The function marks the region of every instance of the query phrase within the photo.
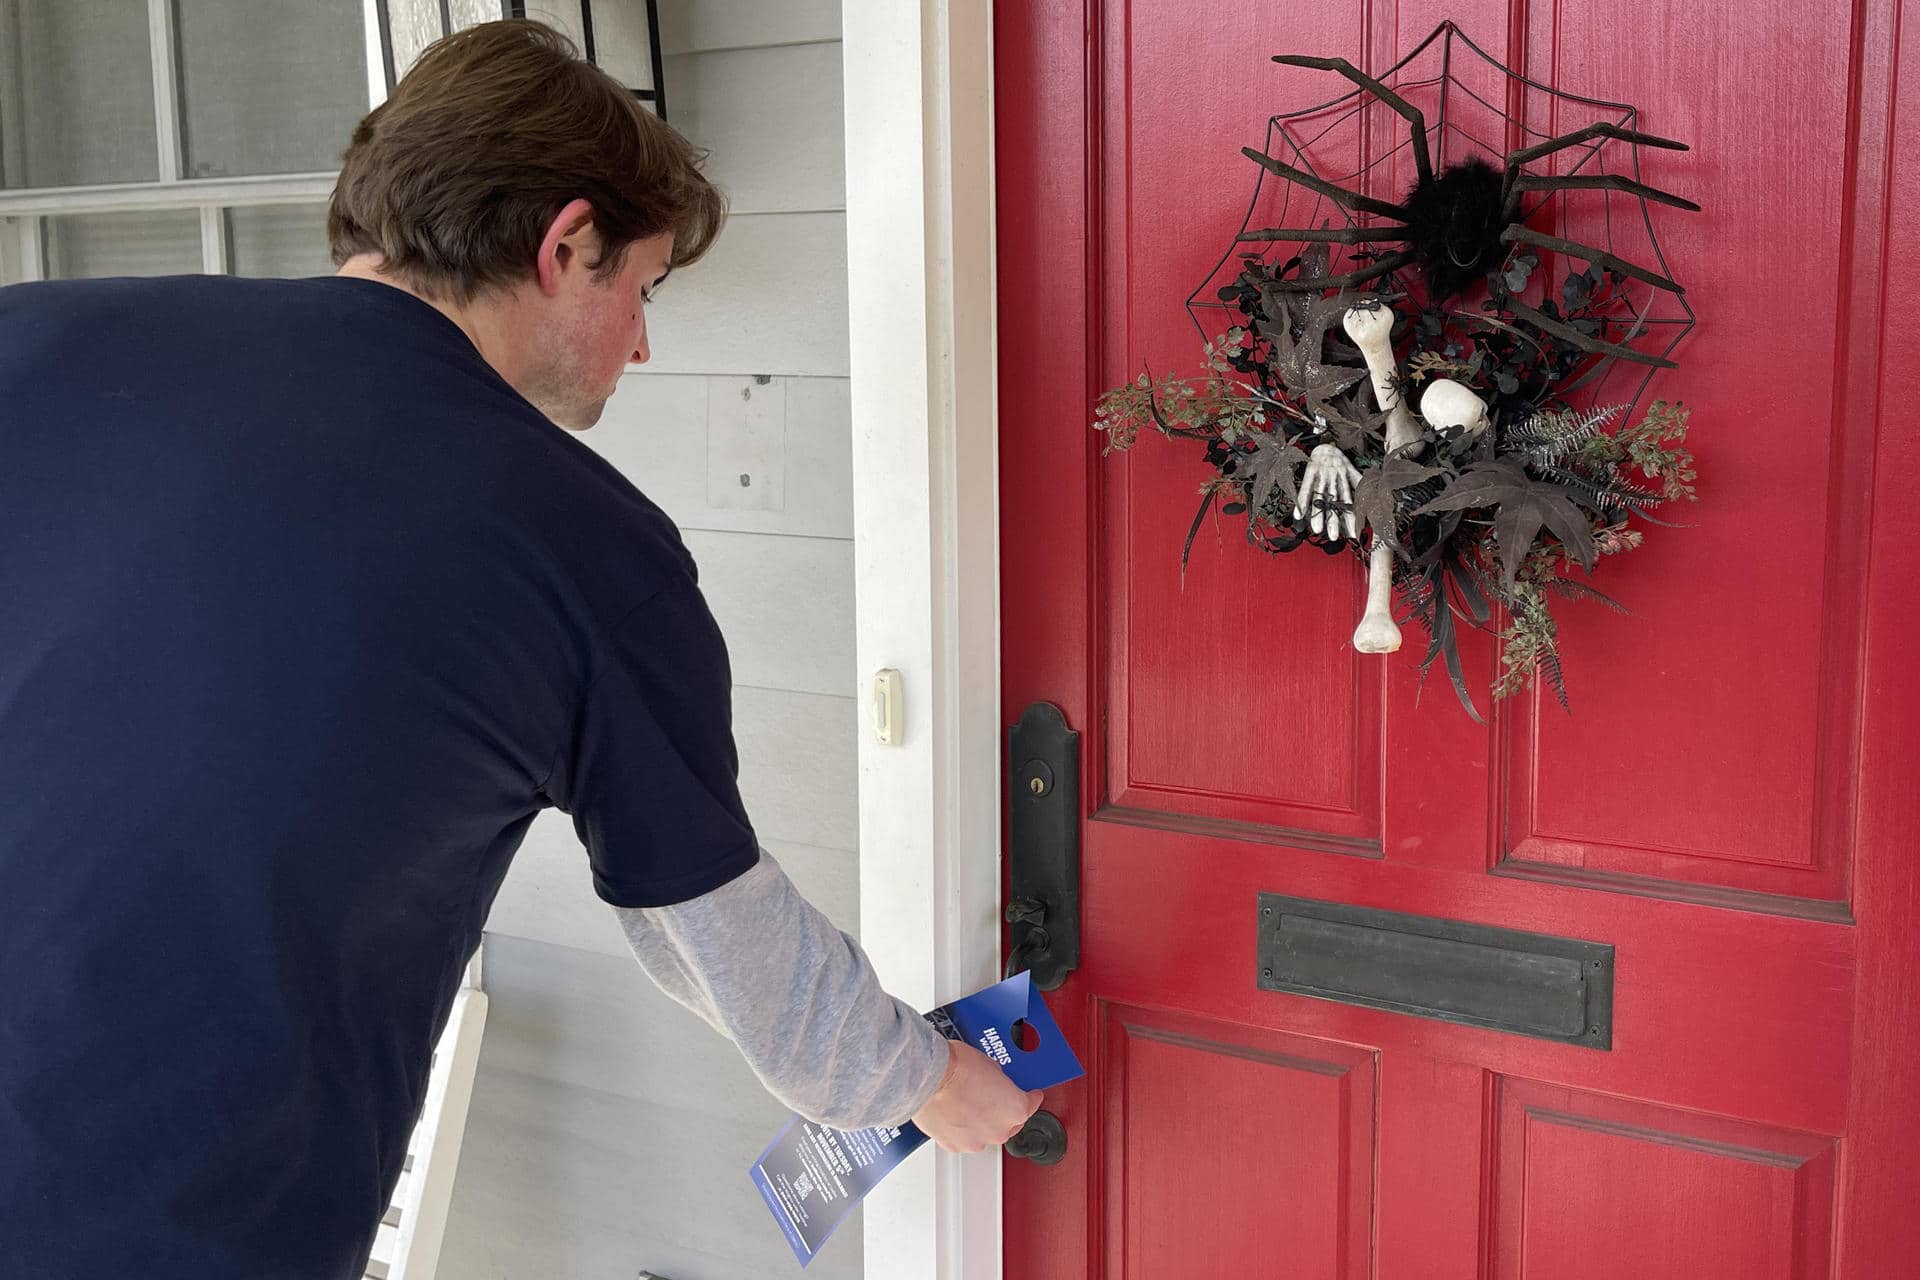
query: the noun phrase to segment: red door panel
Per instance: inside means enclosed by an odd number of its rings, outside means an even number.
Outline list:
[[[1286,1260],[1303,1275],[1366,1277],[1372,1216],[1374,1054],[1351,1046],[1125,1006],[1104,1006],[1104,1143],[1108,1185],[1125,1191],[1110,1202],[1103,1237],[1110,1273],[1120,1275],[1193,1275],[1196,1238],[1234,1241],[1237,1253]],[[1199,1105],[1167,1108],[1168,1096],[1187,1096]]]
[[[1581,0],[1580,4],[1522,6],[1524,61],[1551,80],[1640,106],[1648,129],[1690,142],[1691,153],[1643,152],[1643,180],[1688,193],[1706,212],[1657,219],[1661,244],[1702,317],[1670,370],[1654,380],[1652,394],[1694,406],[1711,457],[1700,504],[1677,516],[1693,527],[1649,539],[1613,577],[1632,616],[1584,610],[1577,619],[1576,715],[1515,716],[1504,856],[1544,869],[1649,877],[1674,894],[1725,886],[1831,903],[1845,900],[1862,628],[1867,499],[1875,425],[1872,383],[1845,377],[1856,307],[1879,292],[1847,262],[1864,225],[1877,243],[1887,194],[1880,183],[1851,181],[1862,117],[1886,114],[1891,103],[1850,100],[1861,62],[1885,53],[1856,43],[1851,4],[1814,5],[1792,16],[1709,4],[1661,4],[1657,24],[1636,0]],[[1791,259],[1792,319],[1784,311],[1782,260]],[[1559,130],[1584,124],[1547,113],[1538,127]],[[1792,81],[1790,108],[1762,86]]]
[[[1827,1138],[1523,1082],[1499,1082],[1493,1196],[1498,1277],[1551,1276],[1574,1280],[1610,1280],[1619,1276],[1718,1275],[1794,1280],[1830,1275],[1837,1142]]]
[[[1288,592],[1287,679],[1269,679],[1275,636],[1263,622],[1274,602],[1271,567],[1238,551],[1239,532],[1214,524],[1202,530],[1183,585],[1177,553],[1192,521],[1201,476],[1191,467],[1119,468],[1110,476],[1101,621],[1108,640],[1108,791],[1114,806],[1309,831],[1354,847],[1377,848],[1380,836],[1377,667],[1361,664],[1345,640],[1364,598],[1364,586],[1343,561],[1303,558]],[[1276,93],[1327,97],[1313,73],[1242,58],[1251,75],[1222,59],[1229,49],[1278,51],[1299,41],[1296,5],[1140,5],[1113,14],[1126,33],[1109,28],[1103,49],[1106,107],[1127,122],[1105,139],[1103,202],[1130,215],[1105,245],[1102,367],[1165,374],[1171,360],[1197,354],[1196,334],[1180,301],[1209,275],[1243,212],[1253,169],[1238,147],[1263,144]],[[1274,752],[1196,753],[1193,736],[1209,724],[1272,724],[1279,740],[1313,744],[1278,769]],[[1314,23],[1316,43],[1354,47],[1364,38],[1361,4],[1323,6]],[[1304,688],[1325,689],[1328,697],[1302,698]]]
[[[1905,407],[1920,393],[1920,311],[1901,265],[1920,249],[1920,181],[1891,162],[1920,152],[1920,25],[1905,0],[1783,9],[1656,0],[1360,0],[1209,6],[1163,0],[996,6],[1004,711],[1009,725],[1035,700],[1058,704],[1083,741],[1082,965],[1049,1000],[1089,1073],[1048,1098],[1070,1135],[1061,1164],[1007,1163],[1005,1216],[1009,1278],[1484,1277],[1494,1280],[1920,1276],[1920,1115],[1920,782],[1920,680],[1897,652],[1920,620],[1920,428]],[[1228,519],[1202,525],[1183,576],[1179,558],[1207,471],[1193,451],[1157,439],[1104,459],[1090,421],[1098,393],[1140,373],[1193,372],[1200,343],[1184,306],[1241,225],[1269,115],[1340,96],[1341,81],[1267,61],[1274,52],[1339,55],[1382,72],[1449,17],[1497,59],[1559,88],[1638,105],[1638,127],[1691,141],[1692,152],[1648,157],[1641,179],[1698,198],[1706,212],[1656,211],[1659,241],[1701,321],[1650,394],[1691,405],[1703,500],[1604,577],[1634,613],[1561,610],[1574,714],[1532,696],[1490,706],[1494,644],[1475,634],[1461,645],[1487,725],[1467,719],[1439,674],[1421,689],[1417,634],[1398,656],[1363,659],[1348,646],[1364,586],[1352,559],[1258,554]],[[1255,949],[1262,892],[1610,943],[1616,950],[1611,1048],[1587,1048],[1259,989]],[[1503,112],[1540,131],[1579,127],[1568,105],[1468,67],[1449,120],[1462,136],[1503,139]],[[1315,163],[1325,173],[1390,156],[1372,178],[1392,197],[1410,182],[1400,118],[1382,109]],[[1653,252],[1614,227],[1629,257]]]

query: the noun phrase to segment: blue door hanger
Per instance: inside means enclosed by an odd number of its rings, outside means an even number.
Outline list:
[[[753,1166],[751,1176],[802,1266],[806,1266],[867,1193],[929,1139],[913,1125],[838,1131],[795,1115]],[[998,1064],[1013,1083],[1026,1090],[1043,1090],[1079,1078],[1084,1071],[1025,972],[924,1015],[946,1038],[969,1043]]]

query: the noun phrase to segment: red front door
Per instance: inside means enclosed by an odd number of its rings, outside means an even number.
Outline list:
[[[1010,1280],[1293,1277],[1775,1278],[1920,1276],[1920,877],[1920,675],[1894,648],[1920,614],[1920,345],[1912,257],[1920,247],[1920,8],[1894,0],[1779,6],[1634,0],[1195,4],[1180,0],[1065,0],[996,6],[1005,717],[1048,700],[1082,733],[1083,963],[1050,1001],[1089,1074],[1049,1098],[1069,1137],[1061,1164],[1006,1163],[1006,1262]],[[1634,612],[1562,608],[1574,714],[1530,696],[1503,703],[1481,728],[1461,713],[1439,671],[1418,695],[1419,633],[1395,657],[1359,657],[1348,644],[1364,588],[1353,559],[1257,554],[1229,526],[1202,528],[1183,587],[1178,556],[1206,469],[1193,450],[1158,438],[1104,460],[1089,424],[1097,394],[1139,372],[1195,367],[1199,345],[1182,304],[1239,228],[1268,117],[1345,91],[1324,72],[1273,65],[1272,53],[1336,55],[1381,72],[1448,17],[1503,63],[1559,88],[1639,105],[1641,128],[1692,143],[1655,175],[1706,209],[1657,217],[1662,245],[1701,320],[1654,394],[1691,405],[1702,498],[1599,580]],[[1262,989],[1262,893],[1611,945],[1613,990],[1606,1048]],[[1468,675],[1485,710],[1495,646],[1478,634],[1463,643]],[[1382,113],[1355,165],[1405,141],[1396,118]]]

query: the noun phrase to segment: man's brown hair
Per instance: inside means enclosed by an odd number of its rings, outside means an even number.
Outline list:
[[[672,265],[681,267],[702,257],[718,234],[725,217],[725,199],[699,170],[705,156],[604,72],[581,59],[566,37],[537,21],[505,19],[449,35],[426,50],[387,100],[358,123],[347,149],[328,213],[328,239],[336,265],[360,252],[381,254],[387,269],[424,293],[464,303],[481,293],[528,277],[548,225],[576,197],[589,201],[604,250],[595,272],[604,280],[619,271],[631,243],[670,230],[675,236]]]

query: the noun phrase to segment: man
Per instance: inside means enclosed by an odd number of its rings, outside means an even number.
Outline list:
[[[809,1117],[844,1128],[913,1119],[946,1148],[970,1152],[1007,1139],[1039,1104],[973,1049],[948,1043],[880,988],[861,951],[806,904],[758,845],[736,790],[727,659],[676,528],[628,482],[563,430],[593,425],[627,362],[648,359],[644,305],[672,269],[702,256],[724,216],[692,148],[543,26],[504,21],[443,40],[354,132],[328,220],[339,276],[291,283],[212,278],[31,284],[0,291],[0,1122],[0,1277],[346,1280],[360,1275],[423,1098],[429,1052],[515,847],[542,807],[570,813],[641,965],[667,991],[732,1038],[774,1095]]]

